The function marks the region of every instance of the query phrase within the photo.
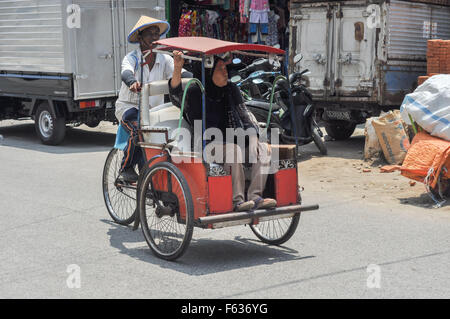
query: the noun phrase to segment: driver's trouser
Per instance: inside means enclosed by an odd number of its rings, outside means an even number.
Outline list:
[[[247,198],[245,195],[245,187],[244,158],[241,148],[236,144],[215,142],[213,141],[206,146],[204,154],[206,162],[210,162],[223,163],[224,167],[227,173],[231,173],[232,179],[233,201],[234,206],[247,200],[256,200],[262,197],[267,179],[270,166],[270,159],[271,153],[270,148],[267,143],[258,142],[252,145],[250,142],[249,158],[251,164],[251,173],[250,184],[247,193]],[[222,156],[216,153],[220,147],[222,150]]]
[[[124,170],[128,168],[133,168],[137,163],[140,169],[143,164],[144,159],[143,155],[142,150],[137,144],[139,140],[137,127],[138,111],[136,108],[131,108],[124,113],[122,119],[121,124],[125,130],[129,133],[129,137],[126,146],[124,150],[124,155],[121,164],[121,170]]]

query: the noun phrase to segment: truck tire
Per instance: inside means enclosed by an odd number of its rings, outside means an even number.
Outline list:
[[[56,145],[60,144],[63,140],[66,132],[65,121],[64,117],[55,117],[48,103],[44,102],[38,106],[35,116],[35,128],[37,133],[43,144],[50,145]]]
[[[100,120],[93,120],[86,122],[85,125],[91,128],[95,128],[96,127],[100,124]]]
[[[344,140],[349,138],[353,133],[356,127],[356,123],[345,121],[340,120],[338,121],[333,121],[325,122],[325,129],[328,135],[336,140]]]

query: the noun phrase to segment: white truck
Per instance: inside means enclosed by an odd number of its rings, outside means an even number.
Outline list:
[[[0,4],[0,120],[9,119],[34,118],[36,131],[44,144],[59,144],[64,140],[66,124],[96,126],[102,120],[116,121],[114,114],[114,104],[121,84],[120,67],[123,57],[136,46],[127,44],[127,35],[142,14],[165,20],[165,0],[21,0],[14,1],[2,0]]]
[[[366,118],[377,115],[383,110],[398,108],[401,104],[405,95],[416,89],[418,76],[426,74],[427,39],[450,39],[450,0],[419,0],[413,1],[379,0],[322,1],[314,0],[291,0],[290,17],[290,58],[301,52],[304,57],[298,68],[302,70],[308,69],[312,72],[307,77],[307,85],[313,95],[328,134],[335,139],[345,139],[352,135],[356,125],[365,122]]]

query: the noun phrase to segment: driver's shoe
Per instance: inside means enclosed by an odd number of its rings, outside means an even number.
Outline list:
[[[137,182],[139,176],[138,175],[132,167],[128,167],[124,169],[120,175],[122,177],[125,182],[132,183]]]

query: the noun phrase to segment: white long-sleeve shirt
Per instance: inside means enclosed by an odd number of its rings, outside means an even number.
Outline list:
[[[154,81],[168,79],[172,77],[174,69],[174,63],[173,58],[167,55],[157,53],[154,65],[150,72],[148,65],[145,65],[143,71],[143,81],[140,79],[141,75],[141,70],[140,63],[142,54],[140,49],[138,48],[125,56],[122,63],[121,72],[128,71],[132,71],[137,81],[144,84]],[[133,93],[123,81],[122,83],[118,98],[115,105],[115,112],[116,117],[120,122],[124,113],[124,112],[133,107],[138,109],[139,93]],[[150,108],[157,106],[164,103],[164,95],[159,95],[157,96],[149,96],[149,102]]]

